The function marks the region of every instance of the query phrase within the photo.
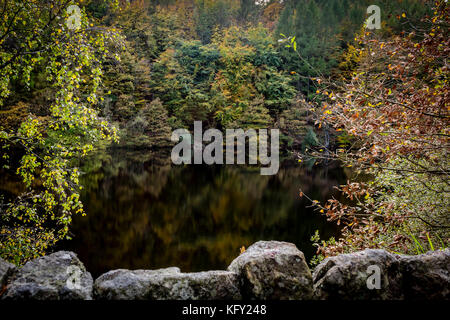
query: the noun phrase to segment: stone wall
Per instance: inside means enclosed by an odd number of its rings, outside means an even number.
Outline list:
[[[169,299],[184,300],[239,300],[243,299],[272,300],[284,299],[305,300],[320,299],[349,300],[450,299],[450,250],[436,251],[417,256],[396,255],[385,251],[368,249],[360,252],[340,255],[326,259],[311,272],[302,253],[293,244],[273,241],[261,241],[252,245],[232,262],[226,271],[212,271],[193,273],[182,273],[177,267],[155,270],[114,270],[101,275],[94,282],[91,275],[73,252],[60,251],[28,262],[20,269],[0,258],[0,298],[10,300],[36,299],[41,300],[93,299],[104,300],[165,300]]]

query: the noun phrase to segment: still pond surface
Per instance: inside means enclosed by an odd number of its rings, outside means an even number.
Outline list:
[[[184,272],[225,269],[239,253],[242,246],[246,247],[259,240],[277,240],[295,243],[309,261],[315,251],[309,238],[318,230],[322,236],[327,238],[339,234],[336,226],[311,209],[307,200],[299,197],[300,188],[313,199],[324,201],[337,193],[332,187],[346,182],[348,172],[338,166],[303,168],[294,160],[282,161],[278,175],[261,177],[259,167],[226,165],[218,166],[197,165],[175,166],[171,164],[170,156],[161,156],[156,153],[121,149],[99,154],[89,159],[83,167],[84,174],[81,182],[84,188],[81,196],[88,216],[75,216],[70,232],[73,239],[62,243],[61,248],[75,251],[94,277],[113,269],[153,269],[177,266]]]

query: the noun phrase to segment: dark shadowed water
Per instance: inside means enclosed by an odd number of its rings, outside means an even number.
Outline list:
[[[186,272],[219,269],[225,269],[239,253],[242,246],[246,247],[259,240],[276,240],[293,242],[303,251],[309,262],[314,250],[309,239],[317,229],[326,238],[337,234],[336,226],[326,222],[325,218],[308,208],[309,202],[299,197],[299,188],[316,200],[326,200],[333,194],[333,186],[343,183],[347,178],[344,170],[338,166],[312,169],[302,168],[297,161],[283,161],[278,175],[261,177],[259,167],[194,165],[184,166],[173,166],[168,156],[163,157],[151,152],[117,150],[96,155],[87,161],[83,169],[86,173],[81,181],[84,186],[82,198],[87,213],[87,217],[75,216],[71,230],[73,239],[62,244],[63,248],[75,251],[91,273],[95,276],[112,269],[124,268],[131,269],[152,269],[175,266]]]

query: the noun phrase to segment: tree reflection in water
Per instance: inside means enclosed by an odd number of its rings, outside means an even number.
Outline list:
[[[333,187],[346,181],[346,172],[338,166],[310,170],[303,168],[295,161],[283,161],[278,174],[274,176],[261,176],[258,167],[193,165],[185,166],[173,166],[168,155],[163,157],[151,152],[117,150],[109,153],[98,154],[85,163],[83,169],[86,173],[81,180],[84,187],[82,198],[87,212],[87,217],[75,216],[71,230],[73,239],[62,244],[62,248],[75,251],[91,273],[95,276],[112,269],[124,268],[131,269],[153,269],[178,265],[184,272],[217,269],[224,269],[239,253],[239,249],[260,240],[277,240],[294,242],[309,260],[315,251],[309,239],[316,229],[325,237],[337,235],[338,231],[335,226],[308,207],[306,200],[299,198],[299,188],[316,200],[326,200],[333,194]]]

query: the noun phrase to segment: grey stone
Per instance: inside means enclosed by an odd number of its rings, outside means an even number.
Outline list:
[[[411,256],[401,256],[401,267],[403,275],[403,290],[405,299],[436,300],[450,300],[450,248],[440,251],[431,251],[423,255]]]
[[[313,291],[312,278],[311,273],[306,263],[303,253],[297,249],[295,245],[290,243],[273,241],[261,241],[252,245],[232,262],[228,268],[228,270],[239,274],[241,283],[243,297],[248,299],[295,300],[304,300],[311,299]]]
[[[22,299],[45,300],[92,300],[93,281],[92,277],[78,258],[75,253],[66,251],[60,251],[49,255],[38,258],[27,263],[21,268],[8,280],[6,292],[1,299],[24,300]]]
[[[325,259],[322,263],[317,266],[313,273],[315,295],[316,299],[353,300],[392,300],[415,299],[450,299],[450,250],[429,252],[422,255],[412,256],[392,254],[384,250],[379,250],[365,249],[367,250],[349,254],[343,254]],[[380,288],[369,287],[367,281],[373,279],[374,273],[368,266],[378,266],[380,273]]]
[[[401,292],[402,282],[402,274],[400,268],[400,257],[384,250],[380,250],[366,249],[367,250],[349,254],[343,254],[326,259],[314,269],[313,276],[315,297],[322,300],[326,299],[341,300],[382,300],[403,299],[403,293]],[[380,289],[375,288],[371,289],[367,284],[368,278],[374,274],[368,267],[375,266],[379,267],[380,273]]]
[[[4,286],[6,286],[7,280],[15,271],[16,270],[16,266],[6,261],[0,257],[0,296],[3,291]]]
[[[166,268],[168,269],[150,270],[114,270],[102,275],[95,281],[94,288],[94,292],[96,299],[109,300],[233,300],[241,298],[238,286],[238,278],[234,273],[225,271],[213,271],[193,273],[180,273],[179,268]]]

